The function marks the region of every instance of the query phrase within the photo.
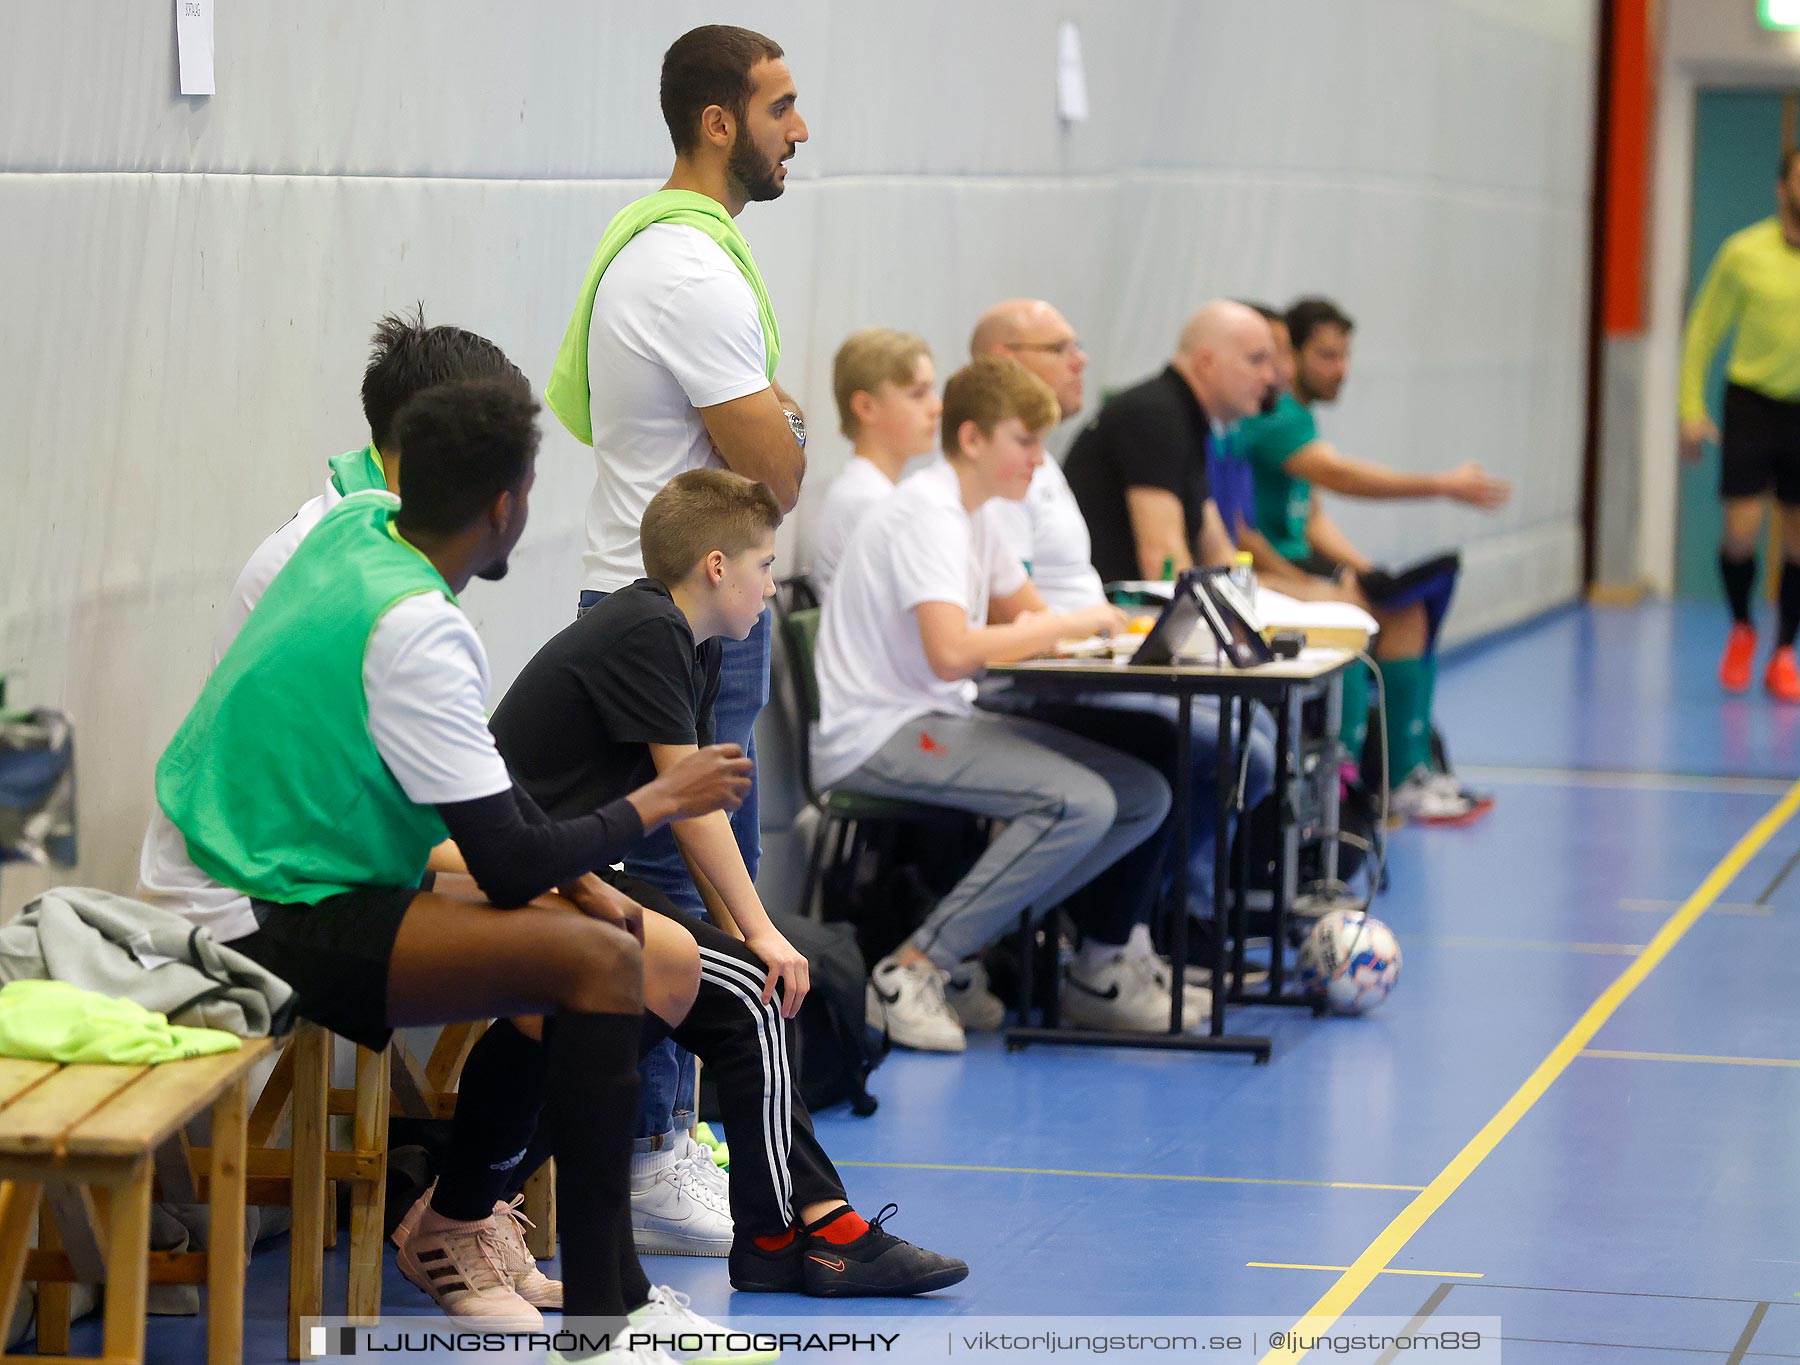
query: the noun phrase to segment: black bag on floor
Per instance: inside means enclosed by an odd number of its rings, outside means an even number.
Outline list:
[[[770,910],[773,925],[808,959],[811,986],[790,1032],[790,1055],[802,1098],[813,1113],[847,1100],[854,1114],[865,1117],[876,1112],[878,1101],[867,1089],[868,1076],[886,1055],[887,1042],[865,1024],[865,992],[867,969],[852,926],[844,923],[824,923]],[[720,1116],[705,1068],[701,1071],[700,1117],[715,1122]]]

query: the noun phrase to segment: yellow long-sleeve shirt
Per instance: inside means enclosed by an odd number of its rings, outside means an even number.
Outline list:
[[[1726,333],[1735,327],[1735,338],[1726,370],[1730,382],[1776,399],[1800,399],[1800,249],[1787,245],[1778,218],[1770,217],[1730,236],[1714,258],[1696,298],[1686,326],[1680,381],[1680,415],[1685,421],[1705,416],[1705,380],[1715,352]]]

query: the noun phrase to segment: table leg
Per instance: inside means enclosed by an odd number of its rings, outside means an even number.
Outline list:
[[[1268,994],[1270,998],[1280,997],[1284,987],[1287,917],[1289,906],[1290,883],[1298,853],[1298,837],[1288,817],[1290,792],[1294,775],[1290,751],[1298,730],[1294,713],[1298,696],[1291,691],[1284,695],[1276,716],[1277,732],[1273,792],[1279,832],[1279,862],[1272,880],[1271,951]]]
[[[1235,772],[1233,715],[1236,703],[1232,697],[1222,697],[1220,701],[1215,788],[1215,859],[1213,881],[1213,927],[1215,938],[1211,988],[1212,1009],[1211,1036],[1222,1036],[1227,997],[1228,951],[1235,927],[1232,918],[1230,831],[1229,813],[1232,781],[1228,775]]]
[[[1175,783],[1172,795],[1175,827],[1175,870],[1169,897],[1170,912],[1171,1004],[1170,1034],[1178,1035],[1183,1032],[1185,971],[1188,955],[1188,913],[1190,842],[1192,798],[1191,756],[1192,693],[1184,689],[1179,693],[1177,709]],[[1212,1032],[1215,1036],[1221,1031],[1219,1017],[1215,1015]]]

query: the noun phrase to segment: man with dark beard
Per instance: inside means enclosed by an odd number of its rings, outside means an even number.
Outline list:
[[[639,526],[650,500],[675,476],[691,469],[722,466],[769,486],[784,513],[796,503],[804,467],[805,430],[794,403],[774,382],[780,348],[779,325],[751,252],[733,220],[749,202],[775,199],[783,192],[787,160],[809,135],[781,46],[759,33],[713,24],[685,33],[666,51],[659,98],[677,157],[664,188],[627,206],[610,222],[595,252],[545,392],[547,403],[572,433],[595,449],[597,476],[588,512],[580,610],[645,576]],[[731,1245],[731,1217],[707,1154],[687,1134],[694,1125],[693,1060],[666,1043],[646,1060],[633,1169],[633,1217],[642,1249],[725,1256]],[[769,619],[766,611],[747,639],[724,641],[714,720],[718,742],[738,744],[754,760],[754,722],[769,691]],[[705,913],[696,882],[666,828],[637,844],[626,867],[697,918]],[[746,943],[790,989],[805,961],[771,925],[747,936]],[[754,880],[761,854],[755,785],[731,821],[746,870]]]

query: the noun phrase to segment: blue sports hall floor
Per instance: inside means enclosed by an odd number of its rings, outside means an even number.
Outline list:
[[[1241,1010],[1231,1027],[1275,1039],[1272,1065],[1241,1058],[1041,1048],[1010,1056],[988,1035],[959,1058],[894,1054],[875,1075],[878,1116],[821,1115],[818,1129],[865,1213],[897,1201],[895,1232],[968,1259],[969,1280],[929,1300],[849,1306],[731,1294],[723,1261],[648,1258],[650,1276],[687,1291],[705,1314],[900,1313],[925,1316],[1232,1315],[1325,1325],[1353,1318],[1499,1317],[1508,1365],[1800,1360],[1800,871],[1800,822],[1785,794],[1800,771],[1800,714],[1761,695],[1722,699],[1712,675],[1724,628],[1718,608],[1683,603],[1630,610],[1570,609],[1451,656],[1442,667],[1438,715],[1460,769],[1499,795],[1496,812],[1471,829],[1401,830],[1391,840],[1391,888],[1376,907],[1404,945],[1404,977],[1388,1004],[1366,1018],[1315,1020],[1299,1010]],[[283,1359],[286,1255],[278,1240],[253,1258],[246,1360]],[[197,1320],[153,1319],[148,1344],[153,1362],[198,1360],[205,1340]],[[395,1314],[429,1311],[389,1256],[385,1308]],[[342,1246],[326,1276],[342,1302]],[[93,1322],[78,1328],[76,1350],[99,1345]]]

